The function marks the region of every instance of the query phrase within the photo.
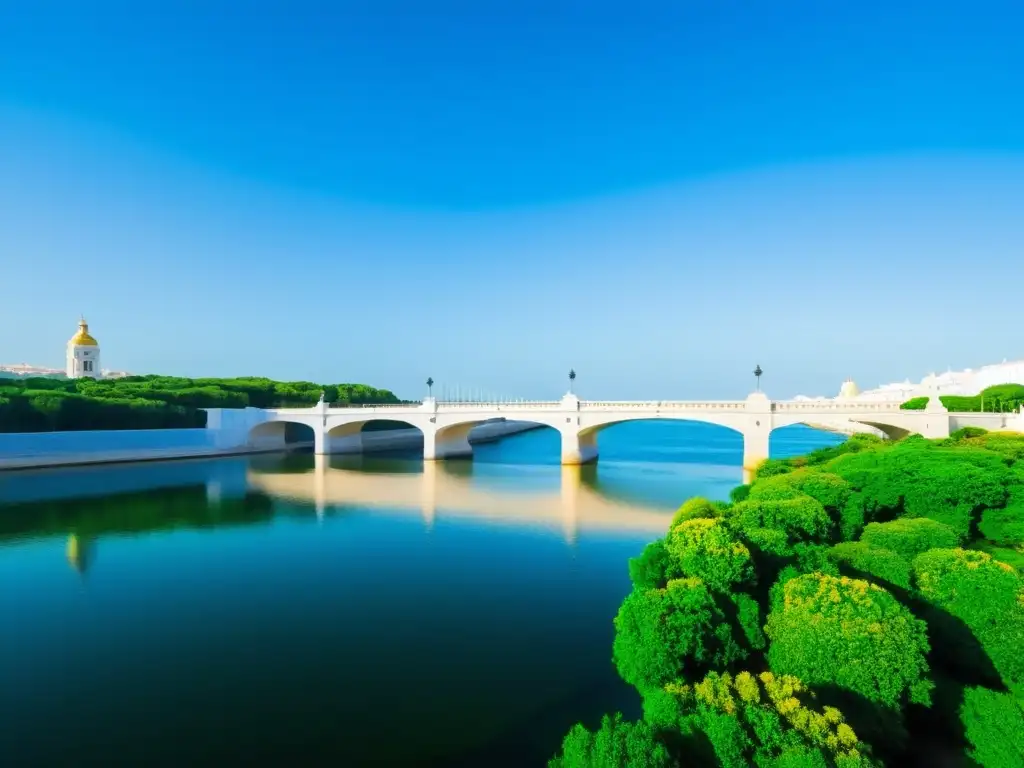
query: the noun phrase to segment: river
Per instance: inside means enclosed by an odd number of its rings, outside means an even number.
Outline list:
[[[593,725],[606,710],[637,714],[637,694],[619,680],[611,663],[612,619],[628,588],[627,560],[664,532],[674,510],[690,495],[724,498],[741,477],[741,437],[725,429],[695,423],[641,422],[614,426],[602,433],[600,463],[582,468],[560,468],[557,432],[540,429],[476,447],[473,461],[425,463],[413,456],[343,457],[271,456],[0,473],[0,764],[7,766],[218,766],[238,764],[364,766],[542,766],[577,719]],[[795,426],[773,433],[772,456],[799,454],[843,438]]]

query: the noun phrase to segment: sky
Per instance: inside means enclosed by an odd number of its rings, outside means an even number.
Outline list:
[[[429,375],[439,392],[553,400],[565,392],[572,367],[580,396],[593,399],[743,398],[752,388],[755,363],[765,371],[761,384],[771,397],[835,393],[847,376],[866,386],[1024,356],[1019,317],[1024,271],[1024,83],[1023,6],[1018,2],[741,2],[737,0],[638,2],[311,2],[0,0],[0,362],[63,366],[64,345],[83,313],[100,342],[104,368],[187,376],[263,375],[277,379],[367,383],[419,398]]]

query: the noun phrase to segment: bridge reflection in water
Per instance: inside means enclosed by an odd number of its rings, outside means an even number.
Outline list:
[[[560,530],[571,544],[581,532],[638,533],[659,536],[665,532],[673,514],[671,510],[618,501],[600,493],[588,480],[596,468],[569,465],[543,468],[553,470],[551,480],[561,477],[556,487],[535,487],[535,482],[509,488],[488,488],[485,479],[474,476],[473,471],[460,471],[459,463],[415,462],[394,462],[390,469],[378,460],[376,465],[381,471],[367,471],[331,461],[331,456],[317,455],[312,468],[305,471],[260,470],[257,465],[249,469],[248,487],[274,497],[311,504],[320,518],[332,507],[360,507],[373,509],[379,513],[419,515],[429,529],[441,518]]]

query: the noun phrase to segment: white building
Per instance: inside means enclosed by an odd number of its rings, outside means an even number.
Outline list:
[[[100,365],[100,348],[98,342],[89,332],[88,324],[83,316],[79,321],[78,332],[67,342],[66,367],[66,377],[71,378],[82,378],[86,377],[97,379],[102,377],[102,371]]]
[[[990,386],[1009,383],[1024,384],[1024,361],[1004,362],[975,369],[966,369],[962,371],[950,371],[940,374],[931,373],[915,385],[908,379],[903,382],[885,384],[873,389],[861,391],[853,379],[846,379],[834,400],[880,401],[905,401],[911,398],[952,395],[973,396]],[[796,400],[820,400],[829,398],[798,396]]]
[[[71,378],[119,378],[130,374],[119,371],[105,370],[101,368],[99,343],[89,332],[87,321],[83,318],[79,321],[78,332],[67,342],[65,368],[61,369],[32,365],[27,363],[9,364],[0,364],[0,373],[20,377],[47,376],[55,377],[64,376]]]

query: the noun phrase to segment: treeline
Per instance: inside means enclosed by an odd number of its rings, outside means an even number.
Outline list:
[[[949,411],[958,412],[1011,412],[1017,410],[1024,402],[1024,385],[1016,384],[991,385],[976,396],[968,396],[946,395],[939,398],[942,403]],[[916,397],[908,400],[901,405],[901,409],[914,410],[925,410],[930,397]]]
[[[327,402],[345,404],[401,403],[392,392],[359,384],[322,385],[310,382],[279,382],[264,378],[200,379],[160,376],[133,376],[116,379],[68,379],[46,378],[5,379],[0,382],[0,432],[189,428],[206,426],[205,408],[284,407],[309,407],[317,402],[322,391]]]
[[[621,677],[641,693],[644,716],[635,722],[607,715],[596,730],[575,725],[549,768],[694,766],[803,768],[968,765],[996,768],[1024,767],[1024,511],[1024,436],[965,428],[944,441],[913,436],[895,443],[861,435],[801,458],[765,462],[752,484],[736,487],[728,504],[693,498],[680,507],[665,537],[651,544],[628,565],[633,587],[616,616],[612,657]]]

